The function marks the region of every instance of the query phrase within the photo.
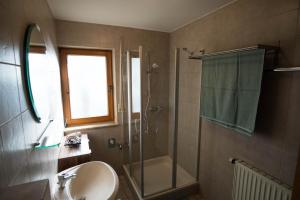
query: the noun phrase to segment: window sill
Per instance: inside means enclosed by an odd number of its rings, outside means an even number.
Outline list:
[[[119,124],[115,122],[106,122],[102,123],[99,123],[84,125],[69,127],[65,128],[64,131],[67,134],[71,132],[78,131],[93,129],[103,128],[108,127],[112,127],[119,126]]]

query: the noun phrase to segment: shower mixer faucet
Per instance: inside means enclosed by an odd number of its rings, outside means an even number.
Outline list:
[[[149,108],[149,111],[154,112],[159,112],[163,110],[162,106],[158,105],[154,106],[150,106]]]
[[[76,177],[76,174],[72,174],[64,173],[63,174],[59,174],[58,176],[58,180],[59,188],[62,189],[64,188],[67,181]]]

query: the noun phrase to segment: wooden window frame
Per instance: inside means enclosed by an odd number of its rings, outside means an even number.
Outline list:
[[[44,46],[31,45],[29,51],[29,53],[46,54],[46,47]]]
[[[85,125],[97,123],[114,121],[114,104],[113,83],[112,54],[111,50],[88,49],[70,48],[59,48],[60,60],[60,66],[61,72],[62,88],[63,108],[66,127]],[[106,58],[107,73],[108,105],[108,115],[106,116],[90,117],[88,118],[72,119],[71,116],[70,98],[69,91],[69,81],[67,69],[67,55],[83,55],[90,56],[94,55],[99,56],[105,56]]]

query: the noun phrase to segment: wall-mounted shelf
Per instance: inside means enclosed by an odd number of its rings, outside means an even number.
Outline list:
[[[57,135],[52,133],[54,132],[49,130],[51,130],[51,124],[53,121],[54,120],[49,120],[49,121],[43,132],[37,141],[33,144],[33,148],[36,149],[41,149],[46,148],[55,147],[59,146],[61,139],[61,137],[57,137]]]
[[[72,147],[64,146],[66,139],[67,141],[67,136],[63,137],[60,145],[60,149],[58,161],[58,170],[59,172],[74,166],[90,161],[91,151],[89,145],[89,140],[87,134],[81,134],[81,143],[80,145],[76,147]]]
[[[279,72],[293,72],[300,71],[300,67],[286,67],[284,68],[275,68],[274,71]]]

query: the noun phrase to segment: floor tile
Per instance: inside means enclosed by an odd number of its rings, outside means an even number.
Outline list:
[[[116,200],[135,200],[135,196],[131,190],[130,189],[125,177],[123,176],[119,176],[119,189]],[[194,194],[196,195],[192,195],[181,200],[205,200],[198,194]]]

